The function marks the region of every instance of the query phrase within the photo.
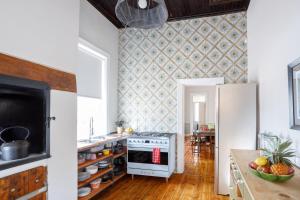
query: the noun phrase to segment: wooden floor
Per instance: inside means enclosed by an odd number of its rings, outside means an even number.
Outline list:
[[[190,200],[194,199],[203,200],[228,200],[229,198],[225,196],[214,195],[214,164],[213,155],[210,151],[210,147],[202,146],[200,156],[196,155],[192,155],[189,141],[186,139],[185,148],[185,172],[182,174],[173,174],[167,184],[163,178],[139,176],[135,176],[134,180],[131,180],[131,176],[128,175],[111,187],[99,195],[94,199],[101,200],[171,200]]]

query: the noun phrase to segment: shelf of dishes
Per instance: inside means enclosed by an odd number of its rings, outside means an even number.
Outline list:
[[[78,195],[79,199],[89,199],[99,193],[113,183],[121,178],[126,175],[126,160],[124,156],[127,154],[127,149],[118,143],[110,149],[101,147],[91,149],[85,152],[80,152],[78,158],[78,171]]]
[[[117,142],[117,144],[111,147],[108,147],[101,145],[92,148],[84,152],[82,152],[78,153],[78,169],[82,169],[88,166],[106,159],[112,158],[114,159],[124,155],[127,153],[127,148],[124,146],[119,142]]]
[[[79,196],[78,200],[86,200],[90,199],[95,196],[99,193],[104,190],[108,187],[113,184],[113,181],[109,181],[105,183],[101,183],[98,188],[94,189],[92,189],[88,187],[80,188],[78,192]]]
[[[99,183],[99,187],[89,188],[86,187],[82,188],[81,187],[82,191],[79,191],[79,193],[84,196],[82,196],[77,199],[82,200],[86,200],[90,199],[95,196],[120,179],[125,176],[128,173],[124,172],[123,173],[117,176],[113,176],[113,180],[110,180],[104,183]]]
[[[101,170],[100,170],[94,174],[90,175],[90,177],[85,180],[81,181],[78,182],[78,188],[79,188],[88,184],[94,180],[101,177],[102,176],[113,170],[113,167],[109,167],[109,168]]]

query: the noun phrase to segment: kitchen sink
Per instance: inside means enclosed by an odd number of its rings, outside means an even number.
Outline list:
[[[91,143],[89,144],[95,143],[101,141],[102,141],[106,138],[100,139],[96,139],[94,138],[90,140],[88,139],[79,140],[78,142],[81,143]]]
[[[93,139],[91,140],[105,140],[107,138],[104,136],[96,136],[91,138]]]
[[[101,136],[97,136],[93,137],[90,139],[86,139],[78,140],[78,143],[82,143],[91,144],[99,142],[106,140],[108,140],[113,139],[117,137],[121,137],[123,135],[119,134],[109,134],[111,135]]]

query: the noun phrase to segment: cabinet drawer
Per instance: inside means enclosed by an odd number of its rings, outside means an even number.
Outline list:
[[[46,180],[46,167],[38,167],[33,169],[32,169],[22,172],[5,177],[0,179],[0,200],[14,200],[27,194],[34,191],[39,189],[45,186]],[[32,200],[45,200],[46,198],[46,193],[42,193],[33,198],[30,199]]]
[[[9,199],[9,180],[6,176],[6,178],[1,178],[0,181],[0,199]]]
[[[43,187],[45,185],[46,175],[46,168],[44,167],[39,167],[32,169],[28,170],[29,181],[28,182],[28,193],[32,192]]]
[[[28,171],[27,171],[12,175],[8,177],[9,181],[9,188],[7,192],[8,192],[8,199],[15,199],[20,197],[28,193]]]

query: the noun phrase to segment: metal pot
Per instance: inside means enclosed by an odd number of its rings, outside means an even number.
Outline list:
[[[8,161],[13,160],[24,158],[28,156],[29,154],[28,150],[30,145],[27,139],[29,137],[30,133],[29,129],[25,127],[19,126],[11,126],[13,127],[8,127],[0,131],[0,140],[3,142],[0,148],[1,150],[0,155],[1,153],[2,160]],[[23,129],[27,131],[27,135],[25,136],[24,140],[17,140],[9,142],[6,142],[2,137],[2,133],[12,129]]]

